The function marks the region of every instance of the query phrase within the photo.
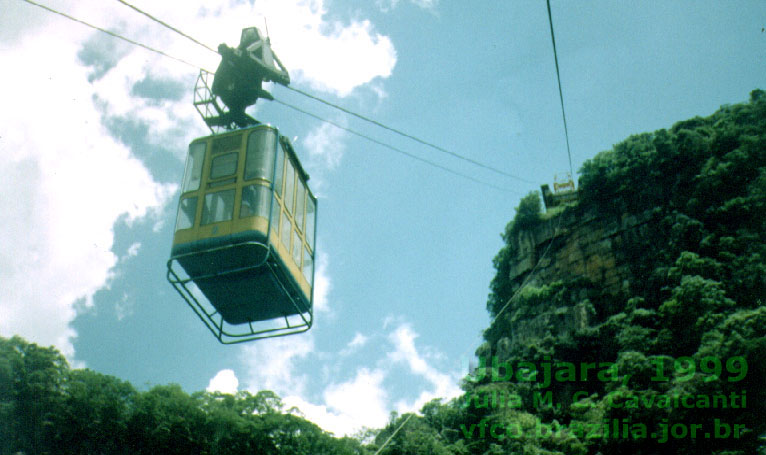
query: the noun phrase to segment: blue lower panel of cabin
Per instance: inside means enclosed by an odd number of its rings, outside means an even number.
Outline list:
[[[256,321],[264,321],[307,312],[311,309],[309,303],[290,276],[280,258],[270,251],[263,234],[257,231],[250,231],[229,236],[207,239],[174,246],[171,254],[178,262],[196,285],[227,323],[232,324],[240,324]]]

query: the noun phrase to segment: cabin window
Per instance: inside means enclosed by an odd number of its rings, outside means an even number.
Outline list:
[[[233,135],[219,137],[213,140],[212,145],[212,154],[214,155],[230,151],[237,150],[241,148],[242,134],[235,134]]]
[[[277,148],[276,162],[275,166],[274,183],[274,187],[277,195],[281,198],[283,193],[282,194],[283,178],[284,161],[285,155],[281,148]]]
[[[250,185],[242,188],[242,193],[240,213],[241,218],[252,216],[268,217],[269,212],[269,189],[262,185]]]
[[[205,194],[201,225],[224,221],[232,220],[234,203],[235,189],[228,190]]]
[[[302,252],[302,245],[301,240],[297,232],[298,231],[293,230],[293,235],[292,254],[294,262],[300,267],[301,261],[300,263]]]
[[[279,234],[280,218],[280,212],[281,214],[280,206],[275,197],[272,195],[270,222],[270,229]]]
[[[235,174],[237,166],[238,154],[237,152],[233,152],[213,158],[211,165],[210,178],[215,179],[228,176]]]
[[[313,285],[312,281],[313,279],[313,259],[308,249],[303,249],[303,261],[302,272],[304,277],[309,284]]]
[[[303,231],[304,217],[305,193],[305,189],[302,183],[299,180],[298,185],[298,191],[296,200],[295,219],[296,227],[299,231]]]
[[[284,204],[289,214],[293,214],[293,198],[295,190],[294,186],[295,184],[295,175],[294,168],[290,160],[286,159],[285,189]]]
[[[306,202],[306,224],[305,233],[306,241],[309,247],[313,251],[314,249],[314,238],[316,209],[314,200],[310,196]]]
[[[199,189],[202,174],[202,170],[206,145],[204,142],[198,142],[190,145],[189,154],[187,158],[182,189],[182,193],[190,191],[195,191]]]
[[[176,225],[176,230],[191,228],[194,224],[197,202],[197,196],[193,197],[189,197],[181,200],[179,204]]]
[[[291,223],[289,219],[285,216],[282,221],[281,232],[280,236],[283,244],[288,251],[290,250],[290,235],[292,231]]]
[[[245,180],[249,180],[257,178],[266,180],[270,180],[273,171],[276,140],[276,134],[273,130],[267,129],[262,129],[254,131],[250,135],[248,141],[245,170]]]

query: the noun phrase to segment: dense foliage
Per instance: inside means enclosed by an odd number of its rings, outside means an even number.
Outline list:
[[[279,397],[270,392],[228,394],[186,393],[178,385],[158,386],[142,393],[123,381],[87,370],[71,370],[59,352],[14,339],[0,339],[0,455],[20,453],[199,453],[440,455],[457,454],[706,454],[725,455],[766,454],[766,216],[766,93],[756,89],[747,104],[725,106],[711,116],[679,122],[670,129],[633,136],[582,165],[579,202],[560,212],[542,214],[537,192],[524,197],[502,236],[505,244],[493,261],[497,272],[486,307],[494,318],[484,334],[485,342],[478,350],[480,367],[463,381],[464,396],[445,404],[437,399],[425,405],[419,414],[393,415],[387,427],[350,438],[336,438],[282,407]],[[557,216],[581,216],[587,213],[607,222],[641,214],[650,222],[622,248],[633,278],[628,288],[614,295],[581,276],[520,288],[509,279],[510,264],[520,253],[518,240]]]
[[[530,195],[523,199],[502,237],[507,243],[494,260],[496,272],[487,306],[493,316],[508,306],[484,333],[486,342],[476,353],[495,362],[481,380],[465,383],[466,397],[520,397],[519,407],[483,405],[481,400],[470,405],[471,423],[506,428],[520,426],[525,430],[521,437],[479,438],[472,453],[597,453],[750,454],[766,450],[766,394],[763,389],[766,366],[766,117],[766,93],[753,90],[749,103],[723,107],[712,116],[679,122],[670,129],[632,136],[585,163],[581,171],[579,204],[565,208],[577,217],[589,213],[607,221],[634,215],[648,216],[649,224],[623,246],[632,277],[629,289],[617,295],[607,294],[596,283],[583,279],[567,279],[521,290],[513,299],[519,285],[509,281],[508,268],[518,253],[515,249],[518,237],[541,222]],[[571,364],[580,375],[582,365],[595,364],[587,381],[565,375],[546,384],[539,369],[547,364],[553,370]],[[538,377],[493,381],[490,372],[502,377],[507,366],[520,366],[527,361],[538,368]],[[520,343],[511,341],[532,320],[537,334]],[[614,367],[614,376],[595,378],[601,364]],[[573,313],[589,323],[579,327],[570,320]],[[599,424],[603,427],[589,436],[588,431]]]
[[[360,455],[366,453],[356,439],[335,437],[284,408],[279,397],[265,390],[257,393],[239,392],[235,395],[201,392],[189,395],[177,385],[157,386],[147,391],[138,391],[127,382],[86,369],[70,369],[62,355],[53,348],[43,348],[15,337],[9,339],[0,338],[0,454],[232,454],[327,454]]]

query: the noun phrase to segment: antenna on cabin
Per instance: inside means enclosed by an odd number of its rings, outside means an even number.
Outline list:
[[[264,22],[266,34],[267,41],[269,38],[269,34],[267,20],[265,16],[264,17]]]

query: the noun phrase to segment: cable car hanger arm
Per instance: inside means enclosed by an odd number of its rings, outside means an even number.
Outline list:
[[[242,30],[240,42],[236,48],[232,48],[223,43],[218,46],[218,51],[222,58],[219,66],[215,74],[211,90],[213,96],[218,97],[228,109],[229,113],[222,113],[215,123],[224,124],[234,124],[238,128],[260,123],[245,113],[246,108],[255,104],[259,98],[273,100],[273,96],[261,87],[263,82],[271,81],[287,86],[290,82],[290,77],[285,67],[272,51],[269,38],[263,39],[256,27],[250,27]]]

